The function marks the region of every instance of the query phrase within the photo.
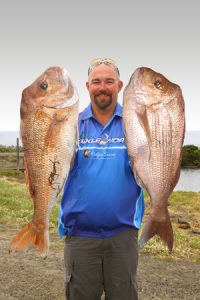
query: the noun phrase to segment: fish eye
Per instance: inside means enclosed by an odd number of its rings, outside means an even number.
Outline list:
[[[160,80],[156,80],[154,83],[154,85],[157,89],[161,89],[162,85],[162,82]]]
[[[46,90],[48,87],[48,83],[45,81],[44,81],[40,84],[40,88],[43,90]]]

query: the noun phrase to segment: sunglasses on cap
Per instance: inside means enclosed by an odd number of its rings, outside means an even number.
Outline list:
[[[116,64],[115,60],[114,60],[110,58],[97,58],[93,59],[90,63],[90,65],[88,69],[88,75],[89,75],[92,69],[96,66],[101,65],[99,64],[104,64],[108,65],[112,67],[117,71],[118,75],[120,75],[119,70]]]

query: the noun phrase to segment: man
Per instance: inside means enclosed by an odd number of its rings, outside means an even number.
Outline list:
[[[105,300],[131,300],[138,299],[137,292],[136,272],[138,259],[137,242],[138,232],[144,212],[144,203],[143,192],[136,182],[134,177],[124,141],[122,118],[122,108],[117,102],[118,95],[123,85],[119,75],[119,70],[112,59],[97,59],[91,62],[88,72],[88,80],[86,84],[91,100],[90,105],[79,115],[79,147],[77,151],[73,168],[66,184],[61,204],[59,222],[59,232],[61,236],[66,235],[65,248],[66,288],[66,296],[68,300],[100,300],[103,290],[105,291]]]

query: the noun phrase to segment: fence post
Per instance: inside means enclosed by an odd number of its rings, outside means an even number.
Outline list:
[[[17,142],[16,146],[17,156],[17,170],[19,170],[19,159],[20,161],[19,154],[19,138],[17,138],[16,142]]]

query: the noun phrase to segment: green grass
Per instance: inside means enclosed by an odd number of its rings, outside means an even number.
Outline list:
[[[200,262],[199,257],[200,249],[200,245],[199,236],[193,236],[188,230],[184,230],[176,228],[173,223],[174,239],[174,246],[171,254],[170,254],[166,245],[161,240],[158,236],[154,236],[145,246],[141,251],[141,253],[146,254],[147,254],[168,260],[168,261],[186,259],[195,262]]]
[[[158,236],[153,237],[144,247],[140,252],[149,255],[150,255],[167,260],[179,260],[186,259],[200,264],[200,236],[191,233],[193,228],[200,230],[200,193],[186,192],[173,192],[169,199],[169,210],[170,216],[176,216],[172,219],[172,223],[174,234],[174,247],[171,255],[169,252],[166,245],[162,242]],[[8,181],[4,179],[0,179],[0,224],[6,224],[6,225],[18,228],[24,225],[32,219],[33,209],[33,204],[30,198],[25,184],[20,184]],[[50,230],[56,233],[57,229],[58,210],[60,201],[58,200],[52,211],[50,219]],[[179,228],[179,224],[177,222],[178,217],[186,219],[190,224],[191,228],[186,230]],[[145,217],[148,215],[150,207],[149,202],[149,198],[145,193],[146,206]],[[61,249],[59,238],[58,241],[53,241],[51,246],[57,249]],[[140,229],[139,236],[141,233]]]
[[[170,254],[167,247],[159,237],[155,236],[151,239],[150,239],[141,252],[147,254],[166,259],[167,260],[188,259],[195,262],[200,262],[200,236],[192,233],[192,229],[200,229],[200,193],[190,192],[173,192],[170,197],[168,201],[168,209],[172,220],[172,224],[174,235],[174,245],[172,253]],[[187,220],[192,228],[186,230],[180,228],[177,221],[179,217],[180,218]],[[146,207],[145,214],[146,218],[150,210],[150,202],[149,197],[145,192]],[[140,230],[139,237],[141,234],[142,230]]]
[[[25,184],[11,183],[4,179],[0,179],[0,224],[15,225],[18,227],[22,226],[29,222],[32,218],[33,212],[33,203],[26,188]],[[50,221],[50,228],[52,229],[57,227],[58,209],[59,205],[58,201],[54,207],[51,214]]]
[[[3,169],[1,170],[0,171],[0,176],[14,177],[17,178],[24,178],[24,173],[22,171],[18,170],[14,170],[10,169],[11,170],[7,169]]]

